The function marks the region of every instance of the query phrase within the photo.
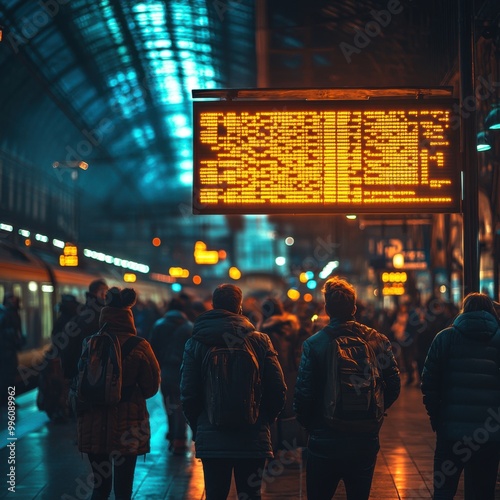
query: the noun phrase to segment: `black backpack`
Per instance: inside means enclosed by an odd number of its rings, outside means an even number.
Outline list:
[[[355,322],[347,322],[335,328],[325,327],[326,331],[331,338],[327,351],[327,373],[324,397],[324,419],[329,427],[344,431],[377,432],[383,423],[384,411],[383,380],[380,373],[375,352],[368,342],[364,340],[361,332]]]
[[[261,382],[259,362],[256,354],[251,344],[244,338],[242,345],[233,347],[219,346],[212,346],[205,355],[202,366],[202,370],[204,381],[204,393],[205,405],[210,423],[221,428],[239,428],[255,424],[258,421],[261,397]]]
[[[82,353],[78,365],[78,381],[77,394],[79,402],[92,405],[110,405],[117,404],[123,397],[122,379],[122,361],[143,338],[136,336],[128,338],[121,347],[118,339],[115,335],[105,332],[105,324],[99,332],[83,340]]]

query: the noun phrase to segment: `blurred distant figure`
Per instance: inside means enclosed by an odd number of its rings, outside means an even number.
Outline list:
[[[275,297],[269,297],[261,305],[263,320],[259,331],[269,335],[274,348],[278,354],[278,359],[282,368],[287,387],[285,407],[278,417],[276,425],[272,427],[273,443],[277,450],[288,449],[294,441],[297,443],[301,429],[296,422],[295,415],[293,411],[293,398],[298,371],[298,361],[296,353],[300,325],[297,316],[286,311],[281,300]],[[296,444],[303,447],[308,443],[304,442]]]
[[[101,279],[96,279],[90,283],[88,292],[86,294],[86,300],[85,304],[77,308],[77,315],[66,323],[60,349],[61,365],[65,378],[70,379],[69,398],[69,403],[73,416],[76,416],[76,412],[78,363],[82,350],[82,343],[85,338],[99,331],[99,319],[101,311],[105,303],[106,294],[109,288],[105,280]]]
[[[425,404],[432,428],[436,433],[436,444],[434,458],[434,499],[454,499],[462,471],[464,471],[465,500],[493,500],[500,458],[500,429],[498,413],[500,405],[500,335],[499,320],[492,301],[487,295],[473,292],[464,297],[461,311],[451,325],[438,333],[431,344],[423,369],[421,387]]]
[[[161,390],[167,415],[168,427],[167,438],[169,442],[169,450],[176,454],[184,454],[187,450],[187,423],[182,410],[180,396],[180,371],[185,344],[192,334],[193,326],[183,311],[184,303],[177,299],[172,299],[169,304],[167,313],[155,323],[152,329],[150,338],[151,346],[160,365],[161,371]]]
[[[86,301],[84,305],[77,308],[77,315],[72,319],[66,323],[64,331],[67,337],[67,344],[62,344],[61,355],[61,361],[64,374],[66,378],[71,379],[75,377],[78,373],[78,363],[82,349],[82,342],[86,337],[95,333],[99,330],[99,318],[101,310],[105,303],[106,294],[109,288],[105,280],[101,279],[96,279],[90,283],[88,292],[86,294]]]
[[[16,382],[16,378],[18,363],[18,352],[21,348],[23,344],[23,338],[21,328],[21,321],[19,313],[20,305],[19,298],[12,293],[8,292],[4,297],[3,304],[0,308],[0,406],[7,405],[8,387],[14,387]]]
[[[58,305],[58,316],[54,324],[52,332],[52,343],[44,358],[43,368],[40,372],[38,379],[38,384],[37,405],[39,409],[45,411],[50,419],[56,422],[64,422],[70,413],[68,404],[68,400],[70,383],[69,379],[65,378],[62,370],[60,353],[58,349],[58,345],[59,341],[65,342],[63,338],[66,325],[77,315],[80,304],[73,295],[67,294],[61,295],[61,301]]]
[[[423,311],[422,324],[418,335],[416,338],[416,359],[419,373],[421,375],[426,357],[431,344],[438,332],[450,325],[455,313],[450,310],[450,306],[437,295],[433,295],[427,302]]]

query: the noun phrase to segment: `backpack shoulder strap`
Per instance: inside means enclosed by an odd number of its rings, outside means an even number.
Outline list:
[[[141,337],[136,335],[127,339],[121,347],[122,360],[123,359],[135,348],[133,347],[137,346],[141,341],[145,340]]]

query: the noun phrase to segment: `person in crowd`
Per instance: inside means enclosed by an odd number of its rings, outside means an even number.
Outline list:
[[[91,282],[87,293],[85,304],[77,308],[77,313],[75,317],[66,323],[63,334],[56,344],[60,346],[61,367],[65,378],[70,380],[69,397],[69,405],[73,416],[76,416],[76,398],[78,367],[78,363],[82,350],[82,343],[85,338],[98,332],[99,330],[99,321],[100,313],[105,303],[106,294],[109,288],[104,279],[96,279]]]
[[[496,414],[500,405],[500,335],[499,320],[492,301],[486,294],[472,292],[463,299],[462,309],[451,325],[438,333],[431,344],[423,369],[421,386],[424,402],[432,428],[436,434],[436,443],[434,459],[434,499],[447,500],[455,497],[460,477],[464,470],[465,499],[494,500],[500,456],[500,428]]]
[[[160,368],[149,342],[142,338],[122,360],[122,398],[116,405],[91,405],[81,409],[77,415],[78,450],[86,454],[92,468],[94,485],[92,500],[108,499],[113,486],[116,500],[131,500],[134,475],[137,457],[150,452],[150,440],[151,432],[146,400],[157,393],[160,382]],[[106,304],[100,312],[99,326],[104,327],[108,333],[115,335],[122,346],[131,337],[137,334],[131,309],[137,298],[135,290],[112,287],[106,293]]]
[[[438,293],[434,293],[427,301],[423,310],[423,315],[421,328],[416,340],[416,357],[418,372],[421,375],[426,357],[431,344],[438,332],[450,325],[458,310],[453,309],[454,306],[445,302]]]
[[[181,371],[181,399],[185,415],[192,430],[195,442],[196,456],[202,460],[207,500],[219,500],[227,498],[230,488],[233,470],[238,497],[249,499],[260,499],[262,476],[266,459],[274,457],[270,437],[270,427],[284,406],[286,386],[277,355],[268,336],[256,331],[253,325],[242,313],[242,290],[233,284],[221,284],[212,293],[212,308],[196,318],[191,339],[186,343]],[[261,397],[256,420],[253,424],[241,422],[235,417],[229,427],[219,426],[211,419],[212,409],[209,405],[211,400],[207,396],[207,372],[203,370],[205,357],[219,347],[246,351],[257,360],[260,376]],[[244,382],[240,379],[220,382],[224,384],[230,382],[243,389]],[[219,392],[223,393],[226,387],[211,387],[213,393]],[[246,375],[240,372],[241,378]]]
[[[316,333],[304,342],[294,398],[294,408],[298,421],[310,432],[307,452],[306,479],[307,494],[310,500],[324,500],[332,498],[340,481],[344,482],[348,500],[368,500],[377,456],[379,449],[379,427],[372,429],[357,428],[357,422],[347,422],[338,428],[325,420],[324,403],[325,393],[327,386],[327,374],[333,360],[328,358],[332,351],[329,347],[333,340],[346,334],[360,338],[371,347],[378,363],[378,370],[383,381],[383,409],[389,408],[399,396],[401,384],[399,370],[388,338],[379,332],[353,320],[356,309],[356,291],[352,284],[338,277],[331,277],[325,283],[322,291],[324,295],[325,309],[330,319],[329,325]]]
[[[193,328],[193,323],[189,321],[183,310],[184,303],[175,298],[170,301],[167,313],[153,325],[150,342],[161,368],[161,390],[167,415],[168,431],[166,437],[169,442],[169,451],[173,451],[174,455],[180,455],[188,451],[187,440],[187,423],[182,410],[180,395],[180,371],[185,344],[191,336]]]
[[[300,325],[297,316],[285,311],[282,301],[276,297],[268,297],[261,305],[263,321],[260,328],[260,332],[268,334],[274,347],[278,354],[278,359],[282,369],[287,387],[285,407],[278,417],[276,424],[271,429],[275,450],[287,449],[295,441],[299,446],[303,443],[297,443],[300,427],[295,425],[295,415],[293,411],[293,396],[298,370],[298,362],[296,354]]]
[[[86,294],[86,301],[84,305],[77,308],[77,313],[75,317],[66,323],[64,331],[65,342],[60,342],[61,346],[61,363],[65,378],[72,379],[78,374],[78,363],[81,353],[83,340],[88,336],[98,332],[99,330],[99,319],[101,310],[104,305],[106,294],[109,288],[105,280],[101,279],[96,279],[90,283],[88,291]]]
[[[68,405],[70,382],[64,375],[62,370],[60,353],[57,347],[57,343],[64,335],[65,325],[76,316],[80,304],[74,295],[66,294],[61,295],[61,301],[58,305],[58,315],[54,324],[51,337],[52,342],[44,357],[43,369],[40,372],[38,379],[38,384],[37,405],[39,409],[45,411],[51,420],[58,422],[64,422],[70,414],[70,409]]]
[[[400,352],[398,363],[402,371],[406,377],[406,386],[412,385],[416,379],[420,378],[416,365],[416,344],[418,336],[424,329],[424,324],[422,320],[422,315],[419,296],[417,294],[404,301],[398,307],[395,319],[391,327],[392,334]]]
[[[23,337],[21,327],[21,319],[19,314],[20,304],[19,298],[10,292],[7,292],[4,297],[2,306],[0,304],[0,388],[1,392],[0,397],[0,406],[6,406],[8,397],[8,387],[15,387],[18,364],[18,351],[21,350],[23,343]]]

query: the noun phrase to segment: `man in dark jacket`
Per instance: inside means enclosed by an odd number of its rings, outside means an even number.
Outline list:
[[[98,332],[99,330],[99,320],[101,311],[105,304],[106,296],[109,288],[105,280],[101,279],[96,279],[90,283],[88,292],[86,294],[86,303],[77,307],[77,315],[65,324],[64,331],[55,334],[52,339],[55,346],[60,347],[61,366],[65,378],[70,380],[69,397],[69,403],[70,409],[75,417],[77,413],[77,401],[76,396],[77,392],[78,364],[82,350],[82,343],[85,338]]]
[[[154,324],[151,334],[151,346],[158,360],[161,370],[161,390],[167,415],[168,431],[166,436],[169,441],[169,450],[178,455],[182,454],[187,451],[187,424],[182,410],[180,398],[180,371],[185,344],[192,334],[193,326],[183,311],[183,303],[177,299],[172,299],[169,304],[168,312]]]
[[[384,409],[389,408],[399,396],[400,388],[399,370],[389,340],[383,335],[375,330],[353,320],[356,309],[356,293],[354,287],[346,281],[337,277],[332,277],[327,280],[323,288],[326,312],[330,318],[329,325],[316,333],[304,342],[294,398],[294,408],[298,420],[309,432],[307,463],[307,493],[310,500],[332,499],[341,478],[344,482],[348,500],[364,500],[369,498],[374,469],[379,448],[379,428],[368,430],[349,425],[349,429],[339,428],[327,423],[325,418],[324,399],[328,371],[331,364],[329,344],[344,332],[362,338],[372,348],[378,362],[378,370],[382,378],[384,387],[383,398]],[[331,334],[332,330],[336,331],[335,338]]]
[[[226,498],[229,492],[233,470],[239,498],[260,499],[261,482],[266,459],[273,457],[270,435],[270,427],[284,406],[286,386],[277,355],[268,336],[257,331],[247,318],[242,315],[242,291],[232,284],[222,284],[213,291],[212,302],[214,308],[198,316],[194,322],[193,337],[186,343],[181,372],[181,398],[184,412],[192,430],[196,448],[196,457],[202,459],[207,500],[220,500]],[[212,424],[205,399],[207,388],[205,384],[207,375],[203,368],[206,357],[214,346],[243,349],[253,353],[258,362],[261,379],[261,397],[257,420],[253,425],[235,421],[233,426],[225,427]]]
[[[72,380],[78,373],[78,363],[81,353],[83,340],[88,336],[98,332],[99,330],[99,319],[101,310],[105,304],[105,298],[109,287],[104,279],[96,279],[90,283],[88,292],[86,294],[86,301],[84,305],[78,307],[76,316],[65,324],[64,330],[61,334],[63,338],[58,342],[61,346],[61,363],[65,377]]]
[[[432,342],[424,366],[421,385],[424,403],[430,418],[432,428],[436,433],[436,444],[434,460],[434,499],[454,499],[462,471],[464,475],[465,499],[494,500],[500,453],[500,380],[499,376],[500,358],[500,331],[498,319],[491,299],[486,295],[473,292],[464,297],[461,313],[454,320],[452,326],[440,331]]]

